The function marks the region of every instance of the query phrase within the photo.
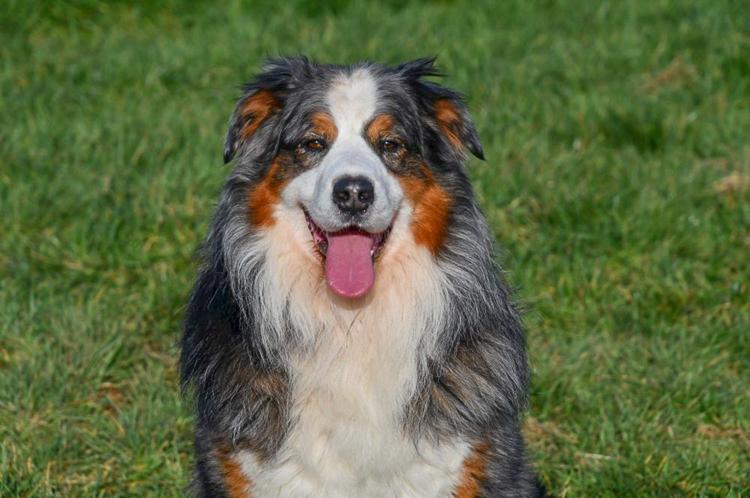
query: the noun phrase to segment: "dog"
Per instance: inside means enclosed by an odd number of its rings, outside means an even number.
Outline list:
[[[181,379],[196,408],[194,495],[202,497],[323,497],[332,498],[405,497],[532,497],[544,494],[525,453],[519,419],[526,405],[529,372],[520,317],[494,258],[492,237],[476,201],[464,164],[469,153],[484,160],[479,135],[459,94],[435,82],[434,58],[418,59],[395,67],[366,62],[348,66],[316,64],[303,57],[272,59],[245,89],[230,119],[224,150],[225,163],[234,161],[203,248],[203,263],[188,305],[181,345]]]

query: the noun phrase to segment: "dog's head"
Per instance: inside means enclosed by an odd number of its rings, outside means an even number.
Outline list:
[[[407,237],[437,255],[444,243],[446,227],[456,203],[456,193],[452,190],[466,150],[481,158],[483,153],[477,133],[458,94],[424,78],[435,74],[432,59],[421,59],[392,68],[373,64],[346,66],[319,65],[302,58],[273,60],[246,89],[231,118],[224,153],[225,162],[236,158],[236,173],[250,180],[247,202],[248,222],[257,230],[269,229],[283,217],[298,228],[293,235],[309,249],[311,264],[323,265],[326,281],[333,292],[348,299],[364,296],[373,285],[377,264],[387,264],[387,247]]]

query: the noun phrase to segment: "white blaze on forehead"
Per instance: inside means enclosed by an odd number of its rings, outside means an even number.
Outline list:
[[[350,74],[342,74],[335,80],[328,94],[327,99],[329,108],[339,133],[339,139],[354,135],[359,136],[362,132],[365,125],[374,115],[377,102],[377,84],[370,72],[364,68],[358,68]]]

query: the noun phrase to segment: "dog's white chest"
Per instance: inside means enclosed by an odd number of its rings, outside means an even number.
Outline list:
[[[250,453],[241,457],[243,469],[251,481],[255,498],[272,497],[393,498],[449,498],[460,477],[468,446],[458,441],[437,446],[423,442],[417,445],[404,435],[399,418],[404,405],[413,392],[417,377],[417,344],[403,331],[360,330],[350,326],[332,332],[312,356],[295,363],[293,427],[283,448],[272,462],[260,464]]]
[[[311,411],[309,420],[302,420],[298,430],[292,434],[288,443],[275,461],[260,465],[251,453],[239,454],[241,466],[252,484],[252,497],[257,498],[272,497],[315,498],[382,498],[386,497],[413,498],[450,498],[460,477],[463,462],[468,450],[464,444],[437,447],[421,444],[419,450],[410,442],[392,431],[372,425],[367,427],[350,420],[340,420]]]
[[[268,461],[261,462],[249,451],[234,455],[250,484],[253,498],[279,497],[298,498],[450,498],[458,482],[470,447],[462,441],[444,441],[438,446],[425,441],[416,444],[404,434],[401,421],[404,408],[416,391],[420,362],[425,362],[431,348],[432,335],[439,326],[444,306],[440,274],[430,253],[409,238],[389,243],[390,263],[378,268],[378,276],[366,302],[354,306],[331,297],[318,277],[309,273],[286,243],[291,237],[278,230],[273,258],[268,259],[268,282],[295,282],[294,286],[284,292],[296,306],[289,308],[290,318],[296,329],[306,333],[302,340],[308,346],[290,361],[292,409],[290,415],[291,429],[278,453]],[[269,283],[264,292],[271,296],[280,290]],[[287,308],[277,305],[273,310],[286,313]],[[395,223],[394,234],[399,232],[401,220]]]

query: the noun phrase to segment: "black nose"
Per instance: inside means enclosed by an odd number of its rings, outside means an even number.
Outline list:
[[[333,200],[340,210],[347,214],[360,214],[367,210],[374,200],[374,187],[371,181],[362,176],[353,177],[347,176],[335,181],[333,188]]]

